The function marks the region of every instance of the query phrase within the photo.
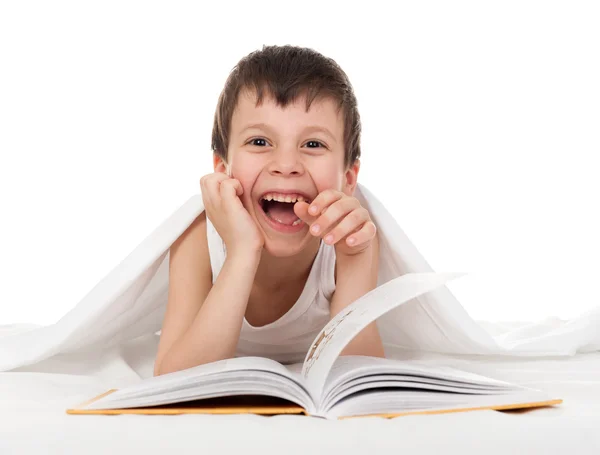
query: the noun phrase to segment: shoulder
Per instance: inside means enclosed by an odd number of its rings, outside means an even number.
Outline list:
[[[204,210],[170,246],[170,261],[172,266],[175,263],[181,267],[189,267],[205,275],[210,271],[210,260],[207,235],[207,222],[206,213]]]
[[[180,236],[172,244],[171,248],[179,246],[183,244],[192,243],[203,244],[207,245],[207,240],[206,227],[207,225],[206,212],[204,211],[198,215]]]

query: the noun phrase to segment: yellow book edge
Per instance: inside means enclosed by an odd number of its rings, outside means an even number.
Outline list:
[[[103,415],[137,414],[152,415],[201,414],[225,415],[230,414],[247,414],[270,415],[292,414],[309,415],[304,408],[297,405],[280,404],[267,406],[257,405],[246,406],[236,405],[224,405],[187,407],[174,405],[162,405],[167,407],[96,409],[81,409],[84,407],[118,390],[119,389],[111,389],[74,407],[66,410],[66,414],[82,415],[86,414]],[[395,413],[374,414],[340,417],[339,420],[355,418],[373,417],[392,418],[409,415],[417,415],[438,414],[484,410],[524,410],[562,404],[563,399],[552,399],[550,400],[477,407],[445,409],[439,410],[410,411]]]

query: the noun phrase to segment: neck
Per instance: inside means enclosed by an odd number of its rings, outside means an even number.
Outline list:
[[[320,246],[320,239],[315,239],[315,241],[310,243],[309,246],[296,255],[288,257],[277,257],[273,256],[264,249],[262,250],[260,262],[256,271],[255,280],[262,289],[275,291],[291,281],[305,280],[308,276]]]

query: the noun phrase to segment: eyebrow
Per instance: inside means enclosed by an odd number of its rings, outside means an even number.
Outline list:
[[[303,132],[316,131],[322,132],[330,137],[332,140],[337,142],[335,136],[325,127],[318,125],[310,125],[305,128]],[[272,132],[272,128],[268,125],[264,123],[253,123],[255,124],[250,124],[243,128],[240,134],[244,133],[246,130],[255,128],[256,129],[261,129]]]

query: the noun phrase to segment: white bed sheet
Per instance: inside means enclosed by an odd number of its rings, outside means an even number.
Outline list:
[[[108,353],[105,358],[86,361],[86,353],[58,356],[37,364],[0,373],[0,454],[18,453],[128,453],[161,454],[174,449],[179,453],[231,453],[235,450],[245,453],[329,453],[361,453],[375,449],[405,449],[409,453],[522,454],[600,454],[600,352],[581,353],[569,358],[529,358],[425,355],[418,357],[546,390],[564,399],[563,405],[517,413],[484,411],[422,416],[406,416],[393,419],[369,418],[329,421],[301,416],[277,416],[269,417],[250,415],[218,416],[195,415],[155,416],[123,415],[113,416],[67,415],[65,409],[111,388],[134,382],[150,373],[153,343],[141,340]]]

